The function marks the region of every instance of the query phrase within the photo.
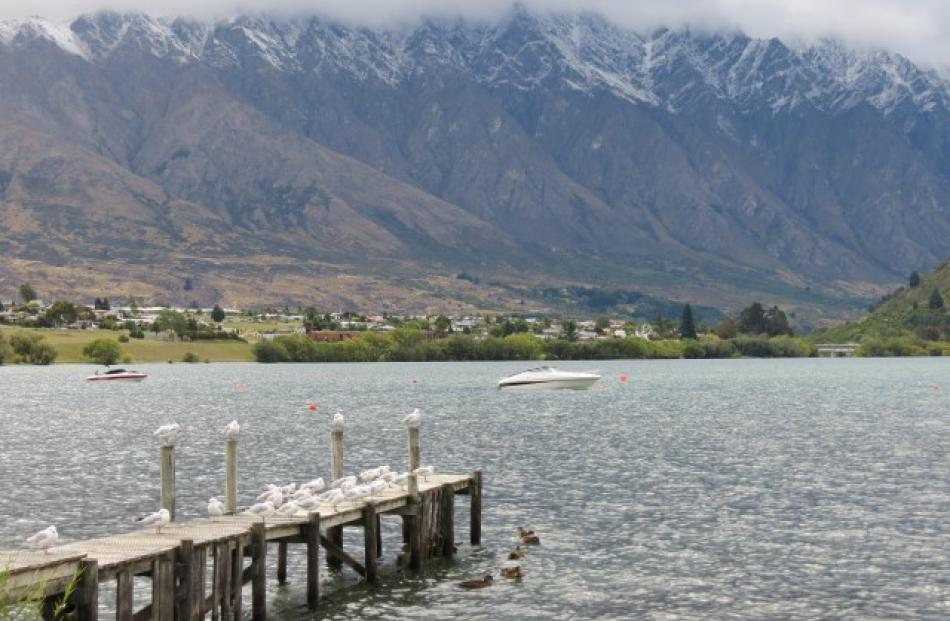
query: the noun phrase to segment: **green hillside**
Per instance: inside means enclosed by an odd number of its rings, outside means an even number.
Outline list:
[[[913,354],[936,353],[950,349],[950,265],[950,261],[946,261],[913,283],[900,287],[880,300],[867,315],[855,321],[814,332],[810,338],[815,342],[860,342],[865,353],[882,348],[900,354],[907,348],[914,348]]]

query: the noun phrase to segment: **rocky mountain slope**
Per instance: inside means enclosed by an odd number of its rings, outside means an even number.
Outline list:
[[[51,288],[115,289],[140,283],[174,292],[183,273],[196,276],[200,295],[244,302],[271,301],[430,303],[443,298],[483,307],[517,305],[534,288],[580,285],[635,290],[734,308],[755,295],[817,312],[840,310],[890,287],[912,269],[928,269],[950,251],[950,145],[950,83],[894,53],[850,51],[831,41],[808,45],[730,35],[665,30],[643,33],[621,29],[594,15],[538,16],[517,8],[495,24],[429,21],[383,32],[314,18],[278,19],[243,17],[212,23],[103,12],[60,24],[36,18],[0,22],[0,248],[11,261],[0,269],[0,288],[21,277],[45,278]],[[476,287],[451,276],[463,270],[491,284]]]

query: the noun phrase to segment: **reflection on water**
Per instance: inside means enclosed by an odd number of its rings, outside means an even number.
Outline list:
[[[83,383],[91,367],[0,367],[0,545],[8,549],[39,528],[56,522],[65,541],[131,529],[129,518],[157,505],[157,447],[150,434],[160,424],[174,420],[187,427],[177,446],[179,516],[198,516],[223,485],[223,426],[234,417],[241,421],[240,495],[247,503],[262,483],[306,480],[328,472],[329,415],[339,408],[347,415],[346,466],[349,471],[385,463],[405,468],[405,432],[398,419],[415,406],[423,409],[423,459],[443,471],[485,470],[483,548],[462,545],[457,563],[434,565],[420,577],[387,578],[377,590],[336,588],[356,582],[352,575],[326,576],[324,618],[578,619],[583,618],[722,619],[902,618],[943,619],[950,615],[950,363],[937,359],[906,360],[656,361],[562,364],[581,371],[595,365],[605,375],[604,388],[581,392],[498,393],[494,382],[525,367],[517,363],[457,363],[334,365],[143,365],[151,377],[141,384]],[[526,523],[538,530],[544,543],[527,554],[524,580],[473,592],[458,589],[456,580],[496,570],[515,541],[514,528]],[[272,610],[282,619],[307,619],[301,555],[291,547],[290,586],[272,589]],[[387,561],[397,551],[398,519],[384,519]],[[467,521],[459,514],[456,538],[467,542]]]

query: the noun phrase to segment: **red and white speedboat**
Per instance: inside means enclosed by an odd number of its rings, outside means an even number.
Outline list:
[[[114,369],[110,369],[103,373],[99,373],[98,371],[93,375],[88,376],[86,379],[90,381],[111,380],[109,381],[117,380],[140,381],[146,378],[146,374],[136,371],[128,371],[125,369],[118,368]]]

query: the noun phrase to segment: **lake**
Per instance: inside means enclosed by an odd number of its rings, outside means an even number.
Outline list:
[[[239,503],[249,503],[262,484],[328,476],[329,416],[339,408],[347,416],[345,465],[348,472],[383,464],[406,467],[405,433],[399,419],[416,406],[423,411],[422,458],[442,472],[484,471],[483,547],[467,546],[467,519],[460,513],[457,520],[458,561],[434,564],[423,575],[385,578],[378,589],[340,588],[356,582],[352,574],[325,577],[322,619],[431,619],[947,619],[950,609],[950,361],[937,358],[572,362],[559,366],[577,370],[600,369],[603,384],[585,392],[500,393],[494,386],[499,378],[525,369],[530,363],[394,363],[334,365],[183,364],[139,365],[151,376],[142,383],[84,383],[93,366],[0,367],[0,548],[14,548],[38,529],[55,522],[64,541],[132,529],[131,516],[158,508],[158,450],[150,431],[173,420],[187,428],[177,444],[179,517],[202,516],[208,497],[223,493],[223,426],[235,417],[241,422]],[[281,619],[306,619],[302,550],[291,548],[290,585],[279,589],[271,582],[271,614]],[[526,576],[519,584],[496,577],[520,524],[533,527],[543,539],[522,564]],[[455,582],[486,573],[496,574],[493,588],[464,591]],[[398,519],[384,519],[386,563],[397,549]]]

